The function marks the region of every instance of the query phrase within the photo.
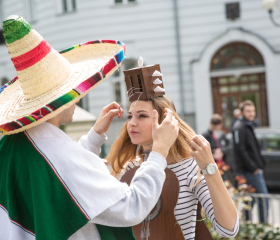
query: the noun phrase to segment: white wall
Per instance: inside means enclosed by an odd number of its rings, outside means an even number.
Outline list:
[[[101,39],[119,39],[127,44],[127,56],[136,59],[141,55],[144,59],[146,64],[152,64],[159,63],[161,66],[166,93],[174,102],[179,112],[181,112],[179,87],[179,82],[176,50],[175,27],[173,7],[173,0],[138,0],[136,4],[130,4],[122,6],[114,6],[111,0],[77,0],[77,12],[65,14],[57,14],[57,0],[35,0],[36,6],[36,21],[31,24],[54,48],[58,50],[90,40]],[[225,16],[225,3],[230,1],[224,0],[178,0],[179,19],[184,89],[185,113],[198,115],[196,122],[196,130],[200,132],[206,129],[212,112],[211,99],[204,105],[198,104],[200,97],[206,98],[211,92],[209,75],[205,80],[205,84],[199,89],[195,88],[194,75],[204,74],[209,72],[210,61],[206,62],[204,68],[192,68],[191,62],[201,58],[203,52],[215,41],[228,29],[241,27],[263,38],[274,51],[280,50],[280,29],[273,26],[269,19],[268,14],[262,9],[261,0],[240,0],[241,12],[241,17],[234,21],[227,20]],[[110,79],[107,79],[89,94],[90,110],[94,115],[98,115],[103,106],[114,100],[113,97]],[[269,115],[270,123],[277,126],[280,117],[275,112],[277,102],[275,90],[279,83],[275,78],[278,74],[278,69],[273,63],[267,70],[266,75],[269,80],[267,88],[268,92]],[[17,14],[29,19],[27,15],[26,1],[18,0],[2,0],[4,18],[12,14]],[[0,77],[5,76],[11,79],[16,75],[5,46],[0,46]],[[280,22],[279,14],[274,14],[279,17],[275,19]],[[214,53],[216,49],[212,48],[210,53]]]

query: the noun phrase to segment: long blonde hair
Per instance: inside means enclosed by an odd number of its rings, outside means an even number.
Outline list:
[[[190,146],[191,138],[195,136],[194,130],[186,123],[182,120],[176,112],[175,106],[172,101],[165,96],[157,97],[152,100],[146,100],[152,102],[155,110],[157,110],[159,117],[158,121],[160,125],[164,118],[164,109],[169,108],[173,113],[175,117],[178,121],[179,127],[179,132],[178,137],[175,142],[170,149],[170,152],[174,158],[175,161],[177,162],[186,157],[190,157],[190,152],[192,151]],[[138,157],[142,158],[143,149],[141,146],[138,152],[137,149],[138,145],[133,144],[130,139],[129,135],[127,131],[127,125],[128,121],[127,120],[121,129],[119,136],[113,144],[107,157],[106,157],[108,164],[111,164],[112,169],[111,174],[117,178],[126,165],[127,162],[135,159]]]

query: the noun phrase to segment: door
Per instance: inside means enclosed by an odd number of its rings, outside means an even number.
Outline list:
[[[238,108],[240,103],[246,100],[250,100],[255,103],[256,111],[256,117],[255,122],[256,126],[267,126],[268,124],[267,104],[266,99],[266,94],[265,73],[259,73],[257,74],[251,74],[241,75],[238,79],[234,76],[226,76],[211,78],[212,88],[213,108],[215,113],[218,113],[222,115],[224,119],[224,127],[226,131],[229,131],[230,124],[233,117],[233,113],[234,109]]]

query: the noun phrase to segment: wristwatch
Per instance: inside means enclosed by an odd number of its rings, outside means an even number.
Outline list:
[[[218,169],[217,165],[212,163],[211,163],[207,165],[206,168],[201,170],[200,173],[204,175],[208,174],[210,175],[214,175]]]

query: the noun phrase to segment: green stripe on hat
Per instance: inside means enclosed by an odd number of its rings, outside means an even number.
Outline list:
[[[61,54],[69,51],[74,49],[75,47],[76,46],[72,46],[70,47],[65,49],[60,52]]]
[[[3,22],[3,33],[6,43],[6,44],[10,44],[24,37],[25,36],[30,32],[32,28],[30,24],[23,18],[19,16],[13,15],[9,17]]]

